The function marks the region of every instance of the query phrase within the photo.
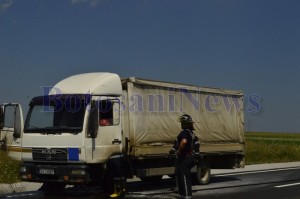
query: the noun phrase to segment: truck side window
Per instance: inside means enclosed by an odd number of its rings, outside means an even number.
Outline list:
[[[115,107],[115,106],[119,104],[115,102],[117,101],[109,100],[101,100],[99,103],[99,125],[102,126],[107,126],[118,125],[119,123],[119,113],[116,114]]]

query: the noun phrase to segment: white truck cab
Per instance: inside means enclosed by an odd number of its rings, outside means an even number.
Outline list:
[[[33,98],[30,103],[30,108],[26,119],[22,141],[22,159],[23,163],[20,174],[22,180],[42,182],[58,182],[66,184],[78,183],[82,183],[86,184],[92,181],[101,181],[103,177],[105,166],[110,156],[122,153],[122,136],[120,111],[115,111],[120,109],[120,97],[122,94],[121,81],[118,75],[109,73],[89,73],[74,76],[67,78],[56,84],[47,96],[41,96]]]

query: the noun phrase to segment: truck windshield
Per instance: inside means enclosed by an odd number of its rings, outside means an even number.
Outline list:
[[[66,99],[54,102],[49,101],[45,104],[45,100],[37,99],[33,99],[30,104],[30,109],[28,113],[25,125],[24,132],[26,133],[30,132],[47,133],[54,133],[72,132],[77,133],[82,132],[85,109],[84,99],[69,98],[71,99],[66,98]]]

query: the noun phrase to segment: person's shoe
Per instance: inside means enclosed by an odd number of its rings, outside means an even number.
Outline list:
[[[121,198],[124,197],[125,193],[125,189],[121,189],[118,191],[115,189],[114,193],[110,195],[110,198],[119,198],[117,197]]]

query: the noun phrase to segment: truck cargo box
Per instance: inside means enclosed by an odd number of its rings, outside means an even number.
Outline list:
[[[244,126],[243,103],[243,93],[239,91],[216,88],[201,87],[183,84],[172,83],[141,79],[132,77],[123,79],[122,78],[123,96],[122,110],[124,115],[123,121],[124,125],[124,134],[129,136],[132,155],[138,157],[156,155],[163,155],[169,150],[175,139],[181,130],[180,122],[178,122],[178,117],[184,113],[191,115],[194,121],[195,133],[199,138],[201,143],[201,153],[214,153],[243,152],[244,148]]]

